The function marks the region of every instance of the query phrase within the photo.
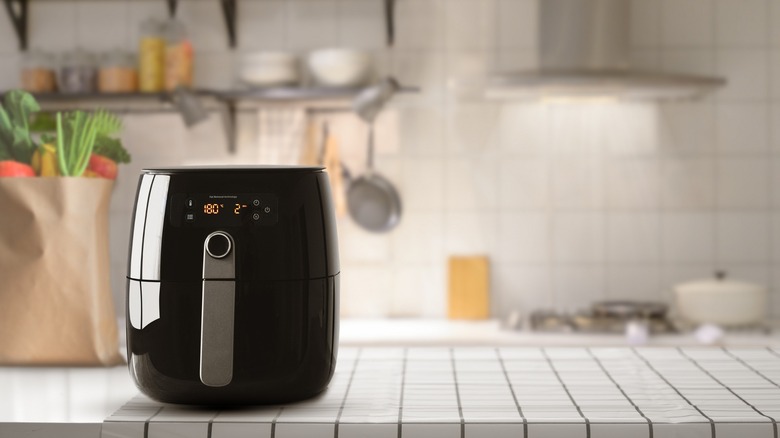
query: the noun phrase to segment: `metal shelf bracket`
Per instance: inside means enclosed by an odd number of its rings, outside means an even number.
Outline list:
[[[178,0],[167,0],[167,6],[168,10],[169,18],[174,18],[176,15],[178,4]]]
[[[24,51],[27,49],[28,39],[28,0],[4,0],[5,7],[10,20],[17,36],[19,43],[20,50]]]
[[[237,43],[236,29],[237,11],[237,4],[236,0],[220,0],[228,34],[229,44],[231,48],[235,48]]]
[[[237,40],[236,26],[237,14],[237,0],[220,0],[220,2],[225,22],[228,35],[229,44],[231,48],[235,48]],[[179,0],[166,0],[168,12],[170,18],[175,18],[177,11]]]
[[[3,0],[7,12],[19,41],[20,50],[26,50],[28,45],[28,22],[29,0]],[[235,48],[237,44],[237,0],[220,0],[221,5],[228,35],[229,45],[231,48]],[[394,45],[395,35],[395,12],[396,0],[384,0],[384,9],[387,45],[391,47]],[[179,0],[166,0],[169,17],[173,18],[176,14]]]
[[[394,45],[395,35],[395,10],[396,0],[384,0],[384,7],[386,30],[387,43],[388,47],[392,47]]]

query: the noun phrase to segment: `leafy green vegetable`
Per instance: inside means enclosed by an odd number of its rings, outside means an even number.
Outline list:
[[[3,107],[0,104],[0,160],[14,159],[12,146],[13,136],[13,128],[9,118]]]
[[[47,134],[41,134],[40,138],[40,142],[43,144],[55,144],[56,142],[56,136],[53,134],[45,133]],[[56,119],[54,119],[55,121],[54,130],[56,133]]]
[[[30,135],[29,122],[31,114],[40,110],[40,106],[32,95],[22,90],[13,90],[6,93],[3,100],[3,104],[0,108],[0,159],[12,159],[24,163],[30,163],[33,154],[37,147]]]
[[[121,129],[121,121],[114,115],[104,111],[98,111],[92,114],[88,114],[82,111],[75,111],[66,114],[64,118],[60,112],[56,115],[57,133],[57,156],[60,173],[65,176],[81,176],[87,167],[97,139],[101,135],[106,137],[116,133]]]
[[[50,112],[38,112],[30,124],[30,131],[34,133],[45,133],[52,132],[52,133],[56,131],[56,119],[54,114]]]
[[[93,152],[97,154],[102,155],[112,160],[118,164],[123,163],[129,163],[131,160],[131,156],[128,151],[124,148],[120,139],[112,138],[105,135],[99,135],[96,140]]]

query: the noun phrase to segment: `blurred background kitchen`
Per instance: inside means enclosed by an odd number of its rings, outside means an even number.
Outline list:
[[[539,0],[396,0],[393,13],[394,41],[389,45],[384,0],[237,0],[234,47],[218,0],[179,0],[175,14],[194,50],[193,88],[215,90],[249,90],[243,72],[259,52],[287,52],[301,62],[301,87],[328,88],[315,84],[306,66],[309,54],[323,48],[357,49],[370,55],[370,78],[394,77],[405,89],[394,95],[376,119],[376,169],[397,187],[403,207],[399,226],[383,233],[368,232],[343,213],[338,221],[342,267],[341,312],[344,318],[447,318],[451,275],[470,277],[477,290],[489,289],[489,318],[528,325],[531,315],[573,314],[606,299],[674,304],[674,285],[714,277],[715,270],[769,290],[765,318],[780,318],[780,24],[780,3],[776,0],[631,0],[628,40],[632,66],[655,71],[696,74],[724,78],[727,84],[695,99],[636,101],[616,99],[488,99],[470,90],[496,73],[539,68]],[[207,120],[188,128],[177,112],[111,103],[125,122],[123,140],[134,160],[121,168],[111,206],[111,277],[117,312],[123,316],[130,221],[139,170],[145,167],[190,164],[297,163],[315,143],[318,156],[323,143],[337,144],[341,162],[354,178],[365,172],[367,125],[350,110],[349,98],[340,95],[342,102],[305,104],[247,99],[238,106],[235,130],[226,129],[224,114],[211,111]],[[101,54],[95,64],[136,66],[140,41],[149,34],[148,19],[166,20],[169,5],[163,0],[29,1],[26,53],[8,16],[0,16],[0,91],[21,86],[21,71],[32,66],[59,68],[74,57]],[[452,274],[451,257],[474,256],[489,261],[488,281],[480,279],[480,268]],[[326,122],[330,140],[319,138]],[[336,190],[346,191],[348,179]]]

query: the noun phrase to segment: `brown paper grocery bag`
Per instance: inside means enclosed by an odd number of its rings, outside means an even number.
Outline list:
[[[123,362],[118,350],[118,336],[109,278],[108,209],[113,181],[99,178],[55,177],[51,178],[0,178],[0,364],[73,365],[112,365]]]

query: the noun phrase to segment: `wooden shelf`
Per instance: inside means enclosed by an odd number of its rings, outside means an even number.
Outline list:
[[[236,113],[240,110],[254,110],[264,107],[272,107],[287,106],[329,111],[349,111],[353,100],[363,88],[282,87],[274,88],[239,89],[231,90],[193,89],[192,93],[199,98],[205,109],[219,112],[223,117],[230,151],[235,151],[235,123]],[[120,113],[146,113],[177,112],[173,93],[40,93],[34,94],[41,107],[42,111],[93,110],[100,108]],[[419,93],[419,87],[403,86],[398,93]]]
[[[339,108],[349,105],[353,98],[364,88],[281,87],[277,88],[240,89],[230,90],[192,89],[193,93],[202,99],[204,103],[214,102],[238,104],[245,103],[257,106],[279,104],[287,104],[306,107],[330,107]],[[92,108],[98,105],[107,109],[129,107],[136,108],[141,111],[146,107],[151,113],[162,106],[172,104],[174,94],[165,92],[159,93],[147,93],[136,92],[132,93],[38,93],[34,94],[44,110],[75,109],[87,107]],[[398,93],[419,93],[419,87],[405,86],[400,89]]]

